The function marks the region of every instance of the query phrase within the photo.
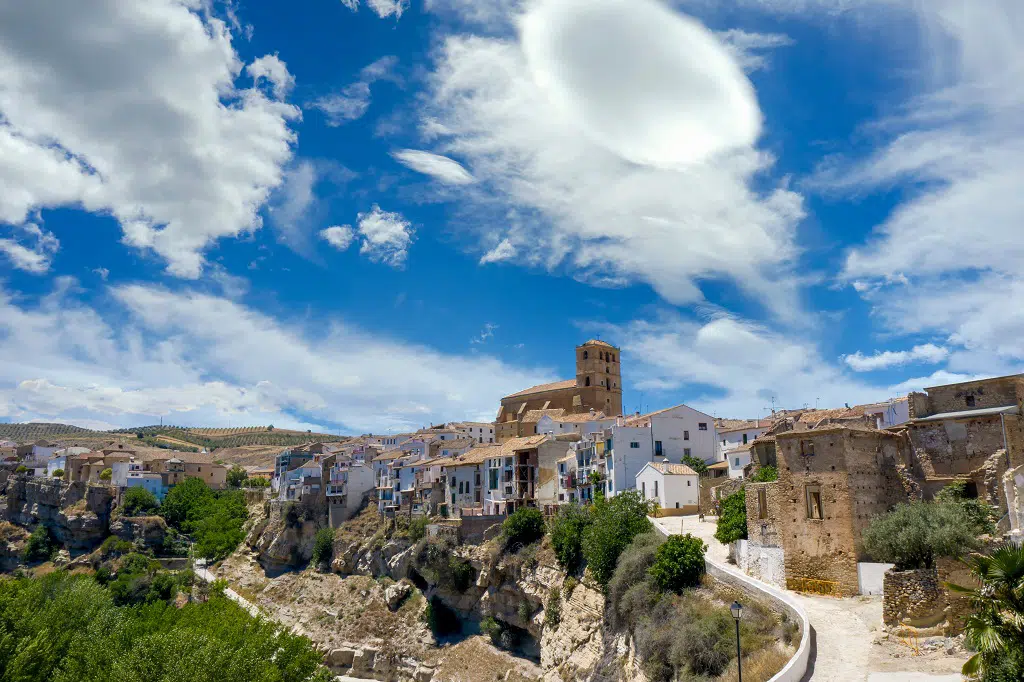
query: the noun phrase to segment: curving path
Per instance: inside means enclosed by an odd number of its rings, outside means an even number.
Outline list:
[[[811,660],[805,680],[817,682],[953,682],[961,679],[957,671],[962,662],[955,659],[939,661],[908,658],[890,659],[875,642],[881,632],[881,597],[832,598],[816,597],[787,591],[806,612],[813,631]],[[689,533],[704,540],[708,546],[707,556],[717,563],[725,565],[727,570],[744,575],[740,570],[727,563],[728,547],[714,539],[716,520],[711,516],[704,522],[699,522],[696,516],[651,519],[666,534]]]

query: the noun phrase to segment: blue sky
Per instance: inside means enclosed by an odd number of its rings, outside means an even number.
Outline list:
[[[0,227],[0,421],[62,421],[94,426],[164,423],[218,425],[266,424],[347,432],[412,428],[440,420],[492,418],[501,394],[573,374],[573,345],[596,335],[622,347],[626,410],[685,403],[719,416],[758,417],[770,406],[833,406],[888,399],[925,386],[1021,370],[1024,351],[1023,275],[1024,89],[1024,8],[1012,0],[983,2],[882,0],[316,0],[286,10],[270,1],[94,0],[81,3],[16,3],[0,13]]]

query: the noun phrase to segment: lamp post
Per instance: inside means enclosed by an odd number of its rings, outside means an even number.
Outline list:
[[[738,682],[742,682],[742,667],[740,641],[740,621],[742,614],[743,607],[738,601],[734,601],[730,608],[733,617],[735,621],[736,627],[737,665],[738,663]]]

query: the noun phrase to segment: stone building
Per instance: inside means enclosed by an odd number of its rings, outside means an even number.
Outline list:
[[[591,409],[612,416],[622,415],[622,389],[620,355],[619,349],[604,341],[590,340],[576,348],[576,378],[532,387],[502,398],[495,423],[495,436],[498,443],[513,438],[535,435],[537,421],[551,410],[562,410],[569,414],[589,413]]]

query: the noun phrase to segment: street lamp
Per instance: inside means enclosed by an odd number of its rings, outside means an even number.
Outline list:
[[[734,601],[730,608],[733,617],[735,621],[736,627],[737,665],[738,663],[738,682],[742,682],[742,667],[740,641],[740,620],[742,615],[743,607],[738,601]]]

